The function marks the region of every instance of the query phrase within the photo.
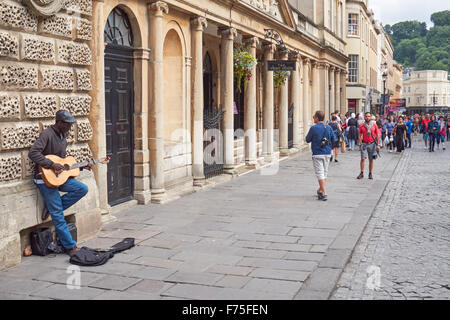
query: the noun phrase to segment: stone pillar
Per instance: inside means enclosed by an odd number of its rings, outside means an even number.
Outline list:
[[[272,44],[266,44],[264,47],[265,52],[264,57],[264,89],[263,112],[263,151],[265,162],[269,163],[273,161],[273,155],[274,149],[273,145],[274,131],[274,110],[273,77],[273,71],[268,71],[267,61],[273,59],[274,49],[275,51],[276,46]]]
[[[192,50],[193,54],[192,65],[193,68],[192,73],[192,110],[193,115],[192,124],[193,124],[192,131],[192,162],[193,160],[192,173],[195,187],[204,185],[205,179],[203,168],[203,112],[204,108],[203,93],[203,31],[207,26],[206,18],[200,17],[195,18],[191,19],[192,31]]]
[[[335,107],[335,82],[334,84],[335,76],[335,69],[337,69],[333,66],[331,66],[329,72],[329,89],[330,95],[329,93],[330,104],[330,108],[329,112],[330,114],[334,112],[336,110]]]
[[[313,88],[312,86],[313,98],[312,111],[313,113],[318,110],[322,108],[321,106],[320,99],[320,78],[319,67],[320,65],[318,61],[313,62]]]
[[[164,2],[158,1],[153,3],[148,3],[149,17],[149,43],[152,51],[150,67],[150,72],[149,91],[151,95],[149,110],[149,140],[150,158],[151,188],[152,202],[161,203],[167,198],[164,185],[164,156],[163,123],[164,98],[163,91],[163,47],[164,43],[163,32],[163,13],[168,14],[168,5]]]
[[[321,95],[323,95],[324,102],[324,106],[325,120],[326,122],[329,118],[330,113],[329,96],[330,92],[329,91],[329,69],[330,65],[326,63],[324,64],[323,65],[323,81],[322,86]]]
[[[245,160],[247,167],[253,168],[257,168],[257,157],[256,134],[256,123],[257,119],[256,108],[256,64],[252,71],[251,70],[252,75],[250,79],[247,84],[247,88],[245,89],[244,114],[244,127],[246,139],[245,140]],[[253,36],[244,39],[245,43],[249,46],[250,50],[250,54],[256,59],[256,47],[259,42],[258,38]]]
[[[280,142],[279,144],[280,156],[286,156],[289,154],[288,141],[288,107],[289,109],[288,102],[288,83],[289,79],[286,79],[284,84],[280,84],[279,106],[280,110],[279,115],[279,136]],[[288,60],[288,50],[286,50],[281,52],[281,60]]]
[[[307,134],[309,130],[310,123],[312,122],[311,117],[311,109],[309,97],[309,81],[310,59],[308,58],[304,58],[303,61],[303,107],[304,105],[303,114],[303,122],[304,136],[306,137]]]
[[[104,0],[97,0],[93,2],[93,19],[92,46],[93,50],[92,59],[92,69],[91,75],[92,79],[93,91],[91,106],[89,117],[93,132],[93,137],[89,143],[89,147],[95,156],[102,157],[106,156],[106,127],[105,104],[104,67],[104,52],[105,48],[104,35]],[[102,214],[102,222],[106,222],[113,219],[109,214],[110,210],[108,203],[107,165],[98,165],[93,167],[93,170],[99,193],[99,204]]]
[[[143,80],[134,84],[135,88],[134,133],[135,138],[134,153],[134,198],[141,204],[145,204],[149,203],[151,199],[150,182],[150,172],[148,138],[148,73],[150,54],[150,49],[140,48],[135,50],[134,55],[134,63],[135,75],[137,79]]]
[[[222,109],[224,112],[223,122],[224,152],[224,172],[227,173],[232,174],[234,169],[234,115],[233,101],[234,97],[233,60],[233,45],[234,37],[238,35],[236,29],[227,27],[228,28],[219,28],[218,31],[222,38],[221,43],[221,79],[220,83],[221,89],[221,99]]]
[[[336,68],[335,71],[335,111],[338,110],[340,111],[341,109],[340,85],[340,69]]]
[[[341,99],[341,113],[345,114],[346,113],[348,112],[348,107],[346,95],[346,77],[347,71],[343,69],[340,74],[341,76],[341,84],[342,88]]]
[[[300,101],[300,87],[299,60],[298,62],[299,56],[298,52],[292,52],[289,58],[296,61],[296,70],[292,71],[291,75],[292,87],[291,93],[292,97],[291,99],[293,104],[293,148],[298,149],[300,148],[301,142],[299,126],[301,113],[300,106],[301,102]]]

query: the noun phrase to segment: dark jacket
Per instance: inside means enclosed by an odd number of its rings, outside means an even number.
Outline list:
[[[429,134],[437,134],[439,131],[440,127],[438,121],[430,121],[428,124],[428,130],[427,130]]]
[[[34,143],[30,149],[28,155],[31,160],[35,163],[34,178],[37,179],[42,179],[38,174],[37,164],[45,168],[49,168],[53,166],[53,162],[45,157],[47,155],[55,155],[65,159],[66,153],[67,144],[66,137],[59,133],[55,125],[53,125],[43,131]]]

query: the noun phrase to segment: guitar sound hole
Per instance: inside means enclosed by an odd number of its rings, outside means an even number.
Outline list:
[[[67,164],[65,164],[64,167],[65,170],[69,170],[70,168],[71,167]]]

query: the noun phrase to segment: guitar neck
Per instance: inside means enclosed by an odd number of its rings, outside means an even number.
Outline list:
[[[91,161],[86,161],[79,163],[73,164],[75,165],[70,166],[70,167],[69,171],[70,170],[78,168],[84,167],[91,163],[91,164],[95,164],[101,161],[98,159],[94,159]]]

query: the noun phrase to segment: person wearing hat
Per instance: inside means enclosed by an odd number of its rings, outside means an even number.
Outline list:
[[[69,178],[66,183],[57,188],[51,188],[46,185],[40,176],[38,166],[41,166],[48,169],[52,168],[57,172],[61,172],[64,168],[61,164],[55,163],[49,159],[45,158],[46,155],[55,155],[65,159],[66,155],[67,141],[66,139],[71,127],[76,121],[70,112],[66,110],[58,110],[55,119],[55,124],[50,126],[41,133],[30,149],[28,155],[35,165],[34,174],[34,181],[41,193],[45,201],[45,205],[42,214],[42,220],[46,220],[50,214],[59,239],[61,243],[68,253],[71,253],[77,249],[76,243],[72,238],[64,218],[64,211],[80,200],[88,191],[88,187],[83,183],[73,178]],[[91,170],[92,164],[82,168]],[[60,197],[60,191],[66,193]]]

